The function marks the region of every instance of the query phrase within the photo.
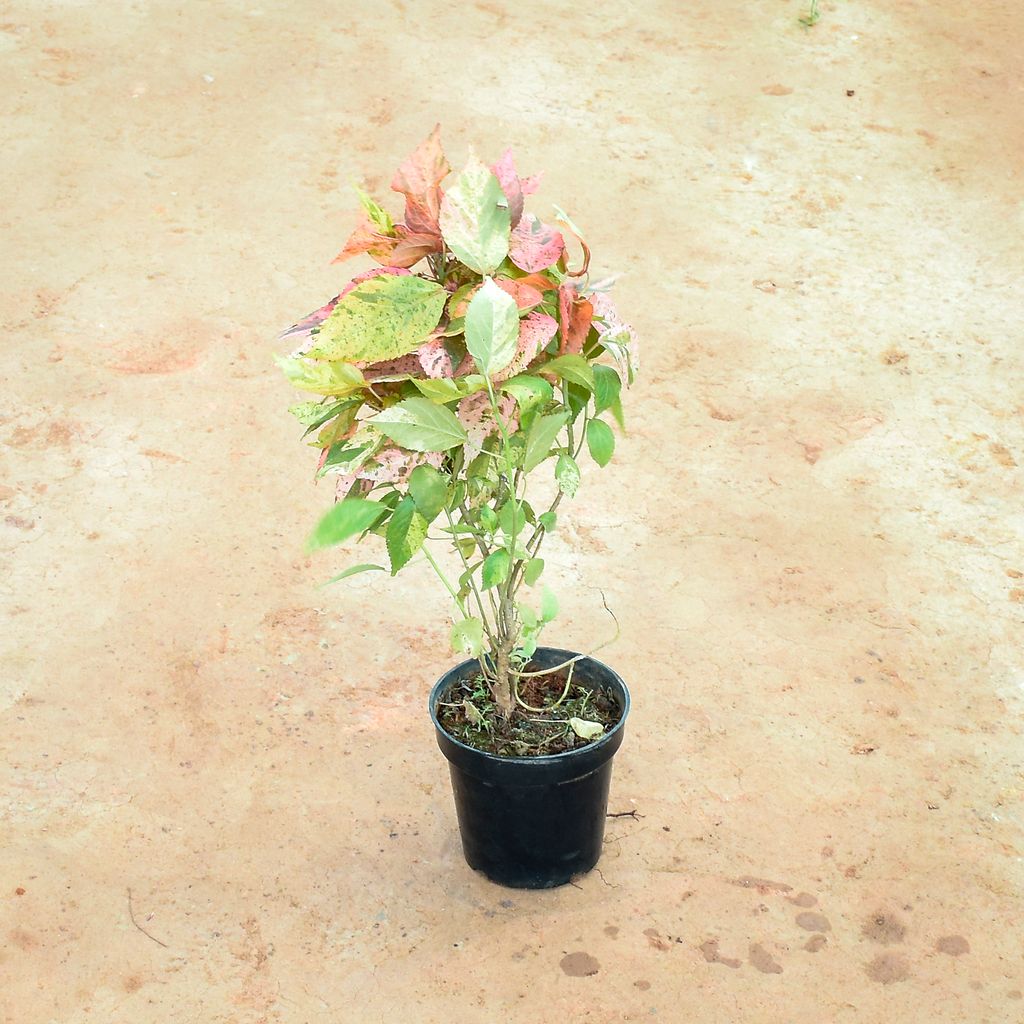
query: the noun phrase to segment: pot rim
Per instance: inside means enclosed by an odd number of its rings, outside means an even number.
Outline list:
[[[535,653],[544,652],[568,658],[579,658],[581,662],[589,662],[598,666],[613,677],[622,692],[623,704],[619,720],[602,738],[585,746],[558,753],[534,757],[497,755],[466,744],[448,732],[438,720],[436,708],[439,702],[441,689],[446,685],[452,675],[469,666],[478,664],[477,659],[469,658],[448,669],[437,681],[432,688],[428,700],[429,713],[434,726],[451,744],[471,755],[501,764],[538,766],[560,764],[585,754],[593,754],[612,742],[623,729],[631,706],[630,692],[624,681],[616,671],[592,656],[565,649],[541,646]]]

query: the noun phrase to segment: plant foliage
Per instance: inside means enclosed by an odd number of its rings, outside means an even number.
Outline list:
[[[403,219],[398,221],[365,191],[357,190],[364,215],[335,262],[364,254],[380,265],[353,277],[335,298],[281,334],[294,350],[278,363],[295,388],[323,397],[291,408],[321,454],[316,475],[334,482],[337,503],[322,519],[309,540],[310,549],[332,546],[358,536],[382,538],[392,576],[423,554],[453,598],[452,649],[479,659],[499,712],[508,719],[515,709],[515,671],[533,656],[542,628],[557,615],[557,600],[543,583],[532,603],[522,591],[540,584],[546,563],[537,555],[545,536],[556,529],[558,504],[575,496],[581,483],[580,460],[584,450],[599,467],[608,464],[616,447],[612,424],[624,425],[620,395],[637,371],[637,340],[631,327],[620,318],[605,286],[589,282],[590,250],[576,225],[557,207],[553,224],[523,210],[540,177],[520,178],[509,150],[490,168],[474,156],[446,189],[442,188],[451,171],[436,128],[394,175],[391,188],[405,198]],[[527,498],[528,482],[547,492],[546,509],[537,513]],[[581,249],[580,265],[573,268],[566,238]],[[361,564],[336,576],[336,580],[381,566]],[[433,554],[447,548],[447,572]]]

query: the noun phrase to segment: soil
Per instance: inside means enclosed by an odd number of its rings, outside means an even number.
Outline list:
[[[478,674],[456,683],[443,695],[438,707],[438,721],[450,735],[472,747],[498,756],[515,757],[547,756],[585,747],[602,738],[621,718],[621,707],[612,692],[592,687],[578,666],[574,666],[571,681],[568,667],[543,676],[522,679],[519,691],[521,700],[535,710],[531,711],[519,706],[509,723],[501,720],[483,676]],[[570,723],[573,718],[603,726],[603,731],[592,738],[585,738],[577,734]],[[531,664],[523,671],[533,671],[537,668]]]

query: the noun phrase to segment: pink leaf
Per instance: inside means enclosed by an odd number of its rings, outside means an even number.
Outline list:
[[[465,457],[467,463],[479,455],[488,436],[499,432],[499,427],[493,416],[489,397],[486,392],[479,392],[462,400],[458,406],[457,415],[468,433],[468,440],[464,443]],[[518,428],[518,415],[516,402],[512,396],[504,396],[499,400],[498,409],[510,432]]]
[[[538,305],[543,301],[543,293],[523,279],[513,279],[500,277],[494,279],[495,284],[515,300],[518,308],[523,309]]]
[[[543,178],[543,171],[527,178],[520,178],[520,186],[521,190],[524,195],[531,195],[537,192]]]
[[[313,332],[329,315],[339,301],[346,293],[347,289],[339,295],[334,297],[330,301],[289,328],[279,334],[278,341],[284,341],[289,339],[298,346],[289,354],[293,358],[304,355],[313,345]]]
[[[349,237],[340,253],[334,258],[333,263],[342,262],[354,256],[367,253],[379,263],[386,265],[390,263],[390,257],[400,240],[397,236],[386,235],[379,232],[369,218],[365,215]]]
[[[544,270],[556,263],[564,251],[564,240],[560,232],[549,225],[542,223],[533,214],[526,214],[511,233],[509,257],[517,267],[531,273]]]
[[[426,453],[412,452],[395,447],[388,447],[378,451],[374,457],[375,465],[368,465],[361,468],[358,473],[359,479],[380,483],[403,483],[415,467],[422,464],[429,464],[439,469],[444,453]]]
[[[440,127],[438,123],[431,133],[399,168],[394,175],[391,186],[394,191],[404,194],[406,199],[405,224],[411,233],[440,236],[438,218],[442,193],[439,185],[451,169],[441,146],[440,137]]]
[[[600,292],[592,296],[594,314],[600,318],[594,325],[602,339],[607,339],[610,344],[608,350],[616,363],[621,379],[627,384],[639,369],[639,341],[632,326],[622,320],[612,300],[606,293]]]
[[[452,360],[446,349],[442,338],[436,337],[425,342],[416,352],[416,356],[421,367],[428,377],[433,378],[451,377],[453,371]]]
[[[524,202],[523,193],[511,149],[507,149],[491,169],[497,178],[508,201],[511,225],[515,227],[519,222],[523,214]]]
[[[528,366],[536,358],[558,330],[558,323],[551,316],[538,312],[532,312],[520,321],[517,353],[508,367],[494,378],[498,380],[504,380],[523,372]]]

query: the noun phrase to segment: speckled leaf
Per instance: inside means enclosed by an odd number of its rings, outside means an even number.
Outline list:
[[[495,175],[476,158],[472,157],[466,167],[442,201],[440,215],[440,226],[445,241],[457,258],[467,266],[481,274],[491,274],[508,255],[510,227],[508,202]]]
[[[559,489],[563,493],[570,499],[574,497],[580,484],[581,476],[578,465],[573,457],[566,453],[561,453],[558,457],[556,464],[555,474]]]
[[[639,341],[632,327],[622,320],[611,298],[605,293],[597,293],[593,295],[593,312],[597,318],[594,323],[602,344],[616,362],[621,377],[631,385],[639,368]]]
[[[441,452],[459,446],[467,440],[466,430],[456,417],[446,406],[435,404],[426,398],[414,397],[390,407],[368,422],[403,447],[422,452]]]
[[[365,383],[362,373],[355,367],[345,362],[312,362],[304,358],[277,356],[276,362],[290,382],[298,389],[322,395],[339,396],[353,393],[363,387]]]
[[[496,378],[500,380],[522,373],[539,354],[555,334],[558,328],[557,322],[546,314],[535,312],[529,314],[520,321],[516,353],[511,362]]]
[[[447,296],[441,285],[413,276],[380,275],[360,284],[341,300],[320,327],[311,356],[318,359],[374,363],[399,357],[412,352],[421,345],[437,325]]]
[[[543,223],[532,214],[526,214],[511,233],[510,240],[509,258],[516,266],[525,271],[532,273],[542,271],[554,265],[562,255],[565,247],[563,237],[555,228]]]
[[[469,617],[454,624],[451,631],[451,643],[453,651],[466,654],[476,659],[481,655],[483,647],[483,625],[482,620],[476,617]]]
[[[506,368],[516,354],[519,331],[518,309],[514,299],[495,284],[493,280],[488,279],[472,299],[465,315],[466,346],[483,375],[489,377]]]
[[[440,125],[436,125],[432,132],[397,170],[390,185],[394,191],[404,194],[406,199],[405,224],[411,232],[435,235],[439,234],[438,219],[442,195],[439,185],[451,169],[441,146],[440,137]]]
[[[490,403],[489,395],[485,392],[479,392],[459,402],[458,417],[466,431],[465,456],[467,463],[479,455],[487,437],[500,431],[494,418]],[[498,408],[509,432],[514,431],[518,422],[515,399],[510,394],[499,399]]]

